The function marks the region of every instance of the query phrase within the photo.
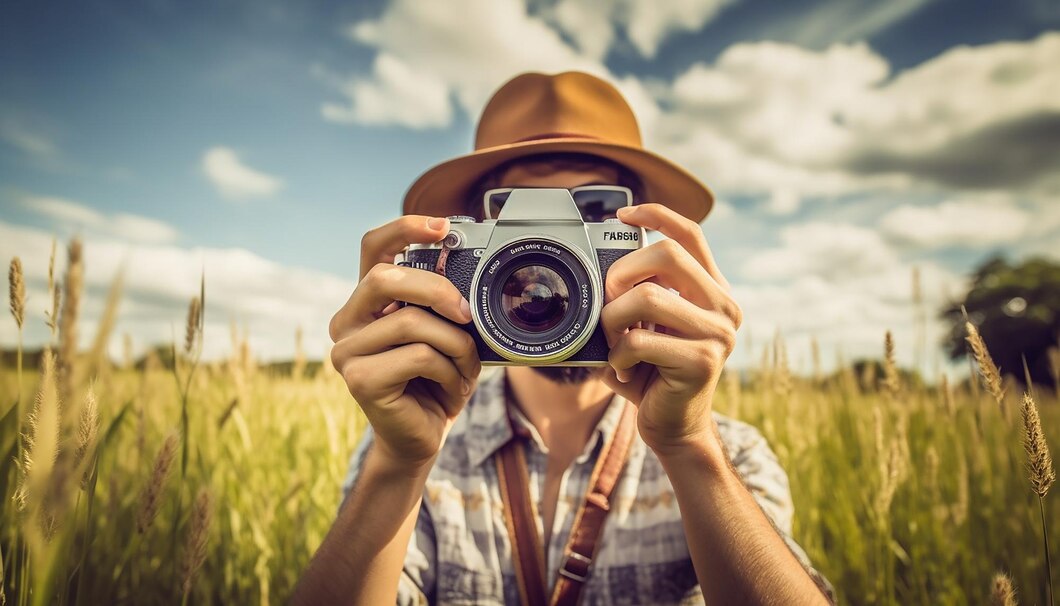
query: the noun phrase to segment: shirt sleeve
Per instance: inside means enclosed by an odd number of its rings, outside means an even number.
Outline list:
[[[751,425],[730,419],[718,419],[719,429],[733,465],[743,482],[793,554],[832,604],[836,603],[834,588],[826,578],[813,567],[806,553],[791,536],[794,508],[787,475],[765,438]]]
[[[402,573],[399,579],[396,605],[401,606],[420,606],[434,603],[436,547],[434,530],[425,498],[419,511],[415,529],[410,539],[404,562]],[[361,440],[353,453],[342,488],[342,504],[350,493],[354,489],[373,437],[371,426],[367,427]]]

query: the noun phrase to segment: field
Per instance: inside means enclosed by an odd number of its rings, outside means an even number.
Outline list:
[[[201,335],[201,307],[191,305],[186,338],[162,354],[115,364],[103,359],[103,346],[75,354],[68,338],[77,331],[77,270],[66,272],[61,301],[52,311],[54,352],[24,357],[22,367],[7,357],[0,373],[0,454],[6,462],[2,476],[2,604],[224,603],[265,604],[284,602],[334,517],[347,459],[365,424],[336,372],[298,359],[286,366],[258,366],[243,340],[233,332],[231,359],[206,363],[198,361],[202,339],[228,339],[229,335]],[[717,396],[718,409],[760,427],[790,474],[796,509],[796,537],[847,604],[988,604],[996,571],[1009,572],[1022,604],[1048,604],[1043,520],[1047,521],[1050,547],[1060,546],[1060,506],[1054,493],[1040,501],[1029,480],[1020,387],[1008,379],[991,385],[1006,390],[1000,402],[977,382],[927,387],[889,364],[881,334],[881,364],[819,377],[795,377],[788,371],[781,343],[774,343],[755,372],[727,373]],[[1038,386],[1035,396],[1048,445],[1060,446],[1060,408],[1055,391]],[[97,343],[110,339],[106,318]]]

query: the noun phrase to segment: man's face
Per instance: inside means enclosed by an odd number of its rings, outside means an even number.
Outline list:
[[[614,185],[619,183],[618,171],[613,167],[602,164],[598,166],[581,163],[576,167],[553,161],[534,160],[525,162],[513,163],[499,178],[498,187],[571,188],[586,185]],[[547,366],[545,367],[533,367],[534,371],[557,383],[583,383],[601,372],[599,368],[587,367],[563,367]]]

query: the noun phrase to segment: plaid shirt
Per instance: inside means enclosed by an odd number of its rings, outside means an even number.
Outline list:
[[[493,454],[512,437],[500,370],[486,370],[464,412],[458,417],[427,479],[417,525],[410,542],[398,588],[398,604],[434,604],[519,605],[519,595]],[[624,469],[611,497],[612,507],[601,534],[590,577],[581,593],[581,605],[644,604],[703,604],[703,598],[689,553],[678,504],[668,478],[653,451],[636,434]],[[721,438],[740,477],[789,547],[817,583],[832,598],[832,587],[809,563],[805,553],[790,536],[793,512],[787,477],[764,438],[751,426],[715,413]],[[549,587],[554,584],[576,510],[581,503],[602,444],[616,428],[625,401],[615,395],[586,446],[562,478],[551,537],[545,551]],[[531,436],[525,443],[531,497],[541,502],[548,452],[535,428],[513,407],[510,416]],[[344,495],[354,486],[373,434],[368,430],[354,453],[343,489]],[[541,537],[542,518],[535,520]]]

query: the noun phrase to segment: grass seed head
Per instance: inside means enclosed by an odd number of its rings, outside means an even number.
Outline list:
[[[22,265],[19,257],[15,256],[11,261],[9,271],[9,284],[10,310],[20,331],[23,327],[25,315],[25,302],[26,296]]]
[[[200,299],[197,297],[193,297],[190,302],[188,310],[184,348],[185,354],[191,354],[198,341],[201,334],[202,311]]]
[[[1011,579],[1006,573],[998,572],[993,578],[991,586],[991,591],[990,602],[991,606],[1017,606],[1015,591]]]
[[[978,330],[970,321],[965,321],[967,335],[966,340],[970,346],[985,388],[1000,406],[1002,406],[1004,393],[999,369],[994,362]]]
[[[140,534],[145,534],[151,527],[158,512],[164,488],[177,452],[179,434],[174,430],[166,438],[155,460],[152,473],[140,496],[140,506],[137,521],[137,529]]]
[[[212,516],[212,498],[208,489],[202,488],[197,495],[191,518],[189,531],[187,537],[184,558],[182,566],[182,589],[185,596],[189,594],[193,586],[195,576],[205,560],[208,535]]]
[[[1024,447],[1027,454],[1027,461],[1029,477],[1033,491],[1041,498],[1045,497],[1056,478],[1050,453],[1042,429],[1038,408],[1034,400],[1028,393],[1024,393],[1022,401],[1021,411],[1024,425]]]

